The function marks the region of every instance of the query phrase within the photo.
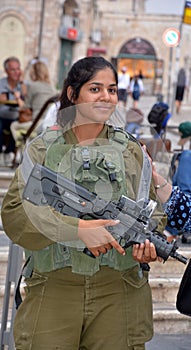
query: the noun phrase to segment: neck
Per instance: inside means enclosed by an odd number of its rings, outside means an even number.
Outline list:
[[[8,84],[12,90],[13,89],[18,85],[16,84],[19,82],[16,82],[13,80],[8,78],[7,81],[8,79]]]
[[[74,123],[73,127],[73,131],[75,134],[77,138],[79,143],[83,143],[84,144],[85,142],[89,143],[93,143],[103,129],[104,125],[103,123],[94,123],[78,125],[79,124]]]

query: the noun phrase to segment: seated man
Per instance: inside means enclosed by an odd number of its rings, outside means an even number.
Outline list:
[[[7,75],[8,76],[0,79],[0,165],[11,165],[10,160],[11,152],[14,153],[15,147],[15,142],[11,134],[10,130],[10,126],[13,121],[18,119],[18,112],[20,101],[25,98],[26,92],[26,87],[21,80],[22,71],[21,71],[19,59],[15,57],[8,57],[4,62],[4,69]]]

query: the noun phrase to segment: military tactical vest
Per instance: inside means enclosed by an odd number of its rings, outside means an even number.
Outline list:
[[[43,135],[43,140],[47,150],[44,165],[92,191],[108,201],[113,200],[118,200],[121,195],[128,195],[125,174],[125,168],[123,156],[123,152],[127,149],[130,135],[120,129],[115,129],[112,127],[108,127],[109,133],[108,138],[94,144],[89,146],[83,146],[70,144],[66,144],[62,129],[53,129],[49,128]],[[39,251],[33,251],[32,254],[34,261],[34,268],[41,272],[47,272],[66,267],[71,266],[73,272],[81,274],[92,275],[98,271],[101,265],[106,265],[118,270],[125,270],[138,264],[132,257],[132,248],[127,248],[125,257],[120,255],[115,249],[113,249],[95,259],[85,255],[83,252],[85,246],[83,242],[79,240],[77,241],[71,241],[60,243],[55,243]],[[148,196],[150,185],[149,174],[145,175],[141,178],[148,179],[147,187],[141,179],[139,190],[139,197]],[[143,165],[143,173],[145,167]]]

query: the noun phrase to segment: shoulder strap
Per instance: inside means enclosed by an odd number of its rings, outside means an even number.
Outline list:
[[[128,146],[128,144],[129,140],[138,144],[142,152],[143,158],[143,163],[141,176],[140,180],[139,189],[137,195],[137,201],[138,201],[144,198],[149,198],[150,187],[152,175],[152,171],[150,162],[148,157],[144,151],[143,150],[140,143],[139,142],[134,136],[120,128],[115,128],[111,127],[109,130],[109,138],[112,142],[116,142],[117,146],[120,147],[123,153]]]
[[[44,143],[47,149],[54,141],[55,143],[55,139],[58,143],[65,143],[65,140],[63,134],[63,130],[60,126],[56,125],[49,127],[43,132],[42,137]]]
[[[122,152],[124,152],[128,146],[128,143],[130,138],[128,133],[123,130],[124,129],[117,127],[119,128],[114,128],[111,126],[109,126],[109,141],[110,143],[114,143],[117,147],[121,149]]]
[[[144,198],[149,198],[150,187],[152,175],[152,170],[151,166],[150,161],[146,153],[144,152],[142,147],[138,140],[133,136],[134,135],[129,134],[129,139],[134,142],[136,142],[139,146],[142,152],[143,158],[143,163],[141,176],[138,193],[137,196],[137,201],[138,201]]]
[[[35,136],[37,137],[27,143],[24,150],[23,155],[21,166],[21,173],[23,178],[25,182],[26,183],[34,165],[29,155],[28,148],[33,141],[39,139],[37,138],[42,138],[43,141],[46,148],[47,148],[56,140],[60,143],[65,143],[65,140],[63,136],[63,130],[60,126],[54,125],[56,126],[48,127],[42,134]]]

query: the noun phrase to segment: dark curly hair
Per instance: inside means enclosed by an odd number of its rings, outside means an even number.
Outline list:
[[[77,99],[80,93],[81,87],[87,82],[93,78],[97,73],[97,72],[106,68],[110,68],[113,72],[117,85],[118,83],[118,76],[116,71],[112,64],[104,58],[99,56],[100,57],[86,57],[81,59],[74,63],[69,72],[67,77],[64,81],[63,88],[60,97],[60,105],[57,117],[57,123],[63,127],[69,122],[73,122],[75,118],[75,104],[71,100],[73,99]],[[70,101],[67,95],[67,90],[70,85],[73,91]],[[67,108],[71,106],[73,108]]]

